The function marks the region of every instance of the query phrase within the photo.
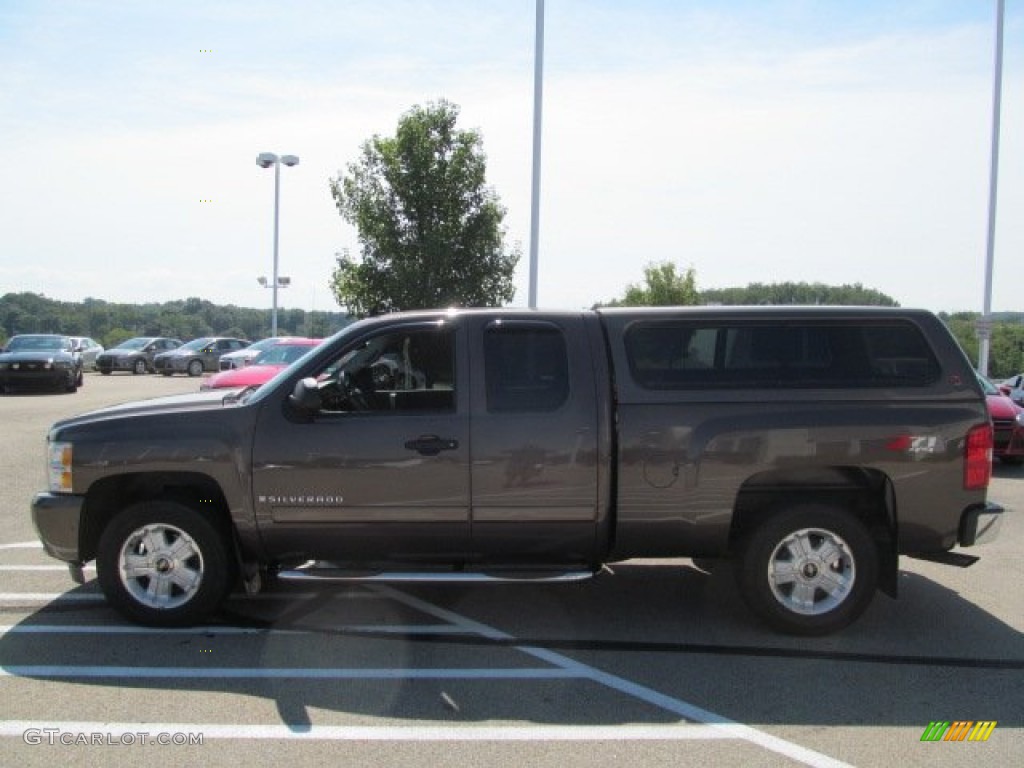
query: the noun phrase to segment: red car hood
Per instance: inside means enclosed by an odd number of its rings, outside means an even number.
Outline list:
[[[215,374],[204,381],[202,385],[202,389],[213,389],[236,388],[260,385],[267,382],[286,366],[277,364],[273,365],[266,365],[250,366],[239,369],[234,369]]]

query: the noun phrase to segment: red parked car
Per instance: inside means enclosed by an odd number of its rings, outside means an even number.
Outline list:
[[[1024,464],[1024,410],[1006,395],[1002,393],[999,387],[983,377],[979,377],[983,389],[986,395],[988,410],[994,426],[994,446],[993,455],[1008,464]]]
[[[323,339],[297,338],[288,338],[266,349],[248,366],[219,372],[203,380],[200,390],[254,387],[269,381],[281,370],[300,358],[312,348],[321,343]]]

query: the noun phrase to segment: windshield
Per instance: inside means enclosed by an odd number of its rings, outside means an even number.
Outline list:
[[[979,376],[978,378],[985,395],[996,395],[1001,394],[1001,391],[990,381],[986,378]]]
[[[7,348],[8,352],[29,350],[52,351],[66,350],[70,348],[69,340],[58,336],[47,336],[22,336],[14,337],[10,342]]]
[[[271,337],[255,342],[244,350],[248,352],[257,351],[263,351],[273,347],[282,342],[281,337]]]
[[[181,351],[193,351],[202,349],[212,343],[212,339],[207,337],[196,339],[185,344],[178,348]]]
[[[278,344],[262,352],[253,362],[254,365],[287,365],[292,363],[299,359],[311,349],[315,346],[307,344],[300,345],[290,344]]]
[[[117,345],[116,349],[131,350],[135,350],[140,349],[146,345],[150,341],[149,337],[137,337],[125,341],[118,345]]]

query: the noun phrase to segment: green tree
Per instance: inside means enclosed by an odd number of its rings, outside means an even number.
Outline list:
[[[459,108],[443,100],[425,107],[416,106],[400,118],[395,137],[375,136],[363,144],[359,161],[349,164],[347,172],[330,181],[330,189],[341,216],[358,229],[361,259],[340,255],[330,283],[339,304],[360,316],[410,309],[453,306],[496,306],[511,300],[514,294],[513,273],[520,255],[518,248],[505,249],[504,210],[495,192],[485,185],[486,164],[479,132],[455,129]]]
[[[643,306],[676,306],[695,305],[700,303],[700,296],[696,286],[695,270],[690,266],[683,275],[677,273],[675,264],[671,262],[649,263],[644,269],[644,284],[629,284],[622,298],[613,300],[604,306],[620,306],[624,307]]]
[[[753,283],[743,288],[712,289],[703,291],[701,296],[703,303],[713,303],[733,305],[846,305],[899,306],[895,300],[877,290],[866,288],[859,283],[834,286],[817,283],[800,283],[787,282],[770,284]]]

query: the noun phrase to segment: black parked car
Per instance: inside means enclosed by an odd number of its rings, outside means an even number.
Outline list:
[[[25,334],[12,337],[0,357],[0,391],[5,393],[16,387],[45,387],[74,393],[83,382],[82,358],[73,351],[74,347],[71,338],[62,335],[44,334]]]
[[[99,354],[96,360],[96,367],[101,374],[108,375],[114,371],[129,371],[137,375],[155,371],[153,360],[156,355],[176,349],[182,345],[181,340],[164,337],[136,337],[127,340],[118,345]]]
[[[225,354],[243,349],[249,346],[249,342],[237,338],[219,337],[204,337],[188,342],[175,350],[157,355],[154,359],[153,365],[156,371],[166,376],[176,373],[186,373],[190,376],[199,376],[205,371],[218,371],[220,357]]]

